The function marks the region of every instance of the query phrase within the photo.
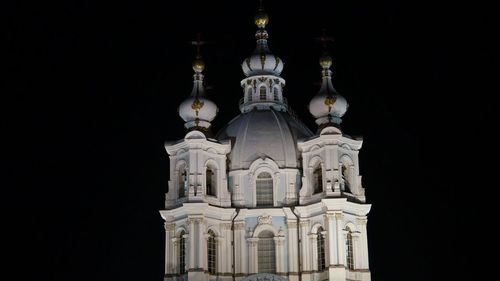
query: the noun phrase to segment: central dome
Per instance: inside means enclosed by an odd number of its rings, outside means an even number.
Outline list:
[[[228,123],[217,135],[217,139],[222,140],[231,140],[232,148],[228,156],[230,160],[229,170],[244,169],[248,169],[254,160],[260,158],[267,157],[275,161],[280,168],[296,168],[302,166],[299,159],[300,154],[297,148],[297,140],[310,138],[313,134],[302,122],[285,111],[278,111],[272,109],[268,110],[255,110],[245,113],[239,115]]]

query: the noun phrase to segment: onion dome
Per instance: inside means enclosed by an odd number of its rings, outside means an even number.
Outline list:
[[[322,68],[322,84],[319,91],[312,99],[309,104],[309,112],[316,118],[316,122],[318,125],[323,127],[329,124],[338,126],[341,122],[341,118],[346,112],[348,108],[348,104],[345,98],[339,94],[337,92],[333,86],[331,76],[332,72],[330,68],[332,64],[332,58],[325,52],[318,62]]]
[[[203,83],[203,79],[204,77],[202,73],[205,67],[205,65],[199,54],[193,62],[192,67],[195,73],[194,75],[193,88],[190,96],[181,103],[179,107],[179,115],[185,122],[185,128],[192,130],[197,129],[205,131],[211,126],[210,122],[215,118],[218,110],[216,104],[207,98],[205,94],[205,89]]]
[[[242,70],[246,76],[263,75],[274,75],[279,76],[283,69],[283,61],[279,58],[271,53],[267,42],[268,34],[265,28],[269,21],[268,15],[267,15],[262,7],[260,7],[255,17],[255,23],[259,29],[257,31],[255,35],[257,43],[256,49],[251,56],[246,59],[242,64]]]

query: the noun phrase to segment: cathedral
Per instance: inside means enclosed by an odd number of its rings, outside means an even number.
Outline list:
[[[367,218],[371,205],[367,204],[359,170],[358,156],[363,140],[344,135],[340,127],[341,121],[348,108],[347,100],[335,90],[332,81],[331,58],[326,51],[320,58],[322,85],[308,105],[318,127],[314,132],[304,125],[292,111],[284,93],[285,81],[280,75],[284,66],[283,61],[271,52],[268,45],[268,33],[265,28],[270,19],[261,7],[254,18],[257,26],[255,51],[241,63],[244,78],[240,83],[244,94],[238,105],[241,112],[216,134],[212,132],[211,121],[217,116],[218,108],[206,95],[203,82],[204,63],[199,53],[193,63],[194,77],[192,92],[179,106],[179,115],[185,122],[186,134],[183,139],[165,144],[170,163],[170,176],[165,201],[165,209],[160,211],[165,223],[165,281],[180,280],[281,280],[300,281],[324,280],[347,281],[370,281],[367,235]]]

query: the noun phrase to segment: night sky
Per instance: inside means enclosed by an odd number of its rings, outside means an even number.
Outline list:
[[[191,92],[194,49],[190,44],[198,31],[211,43],[202,48],[209,97],[221,108],[212,126],[215,132],[239,113],[238,100],[243,96],[239,82],[244,76],[239,65],[255,48],[253,17],[258,1],[131,1],[104,2],[98,1],[74,1],[31,4],[16,2],[2,4],[2,68],[8,75],[3,75],[2,106],[3,139],[7,140],[4,171],[10,180],[1,185],[7,195],[2,197],[3,252],[8,258],[7,266],[16,277],[3,280],[162,281],[164,257],[164,228],[158,211],[163,207],[168,178],[168,156],[163,147],[164,142],[178,140],[184,137],[183,122],[177,114],[177,106]],[[483,274],[497,274],[477,249],[497,253],[486,240],[496,236],[496,170],[484,160],[492,158],[498,129],[489,116],[497,104],[491,101],[500,91],[491,81],[498,78],[497,56],[498,30],[493,30],[493,9],[479,5],[391,1],[273,1],[263,3],[271,20],[267,27],[271,51],[286,62],[282,76],[287,82],[284,94],[301,119],[314,131],[317,127],[307,109],[308,102],[319,89],[320,69],[318,64],[321,48],[315,39],[324,27],[336,41],[328,47],[334,60],[333,72],[336,89],[351,103],[341,128],[346,134],[365,138],[360,155],[360,168],[368,202],[373,204],[368,223],[370,262],[372,281],[474,280]]]

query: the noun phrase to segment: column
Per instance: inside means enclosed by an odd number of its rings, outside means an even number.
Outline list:
[[[308,231],[309,221],[305,221],[303,220],[299,222],[300,227],[301,237],[300,236],[302,248],[301,251],[301,259],[302,271],[311,271],[310,260],[309,244],[308,237]]]
[[[312,270],[314,271],[318,270],[318,253],[317,248],[318,250],[317,243],[317,234],[316,234],[313,233],[309,234],[309,240],[312,247]]]
[[[199,260],[198,268],[205,270],[203,271],[208,271],[208,251],[207,244],[209,236],[209,234],[207,233],[201,233],[201,236],[199,237],[202,237],[201,241],[200,252],[198,256]]]
[[[337,241],[337,232],[335,218],[335,214],[333,213],[327,213],[325,216],[327,228],[328,236],[327,234],[328,250],[327,248],[328,254],[329,266],[333,266],[338,264],[338,260],[336,251],[335,247],[337,244],[336,239]]]
[[[368,251],[367,230],[366,226],[367,224],[367,219],[365,218],[358,218],[357,220],[358,226],[359,232],[360,230],[359,246],[361,254],[360,261],[361,259],[360,265],[360,269],[369,269]]]
[[[179,253],[180,249],[179,248],[179,238],[174,237],[174,238],[171,239],[172,247],[172,255],[169,257],[165,257],[171,259],[172,273],[171,271],[172,274],[179,273],[178,265]]]
[[[361,265],[362,261],[362,249],[360,249],[360,233],[358,232],[353,232],[352,234],[351,232],[353,247],[353,263],[354,269],[359,269],[363,267]],[[347,266],[347,259],[346,261],[346,268]]]
[[[224,268],[225,258],[223,254],[224,248],[225,239],[222,237],[216,237],[217,244],[216,247],[216,251],[217,256],[216,261],[216,272],[218,273],[222,273],[224,272]]]
[[[337,234],[337,247],[338,265],[346,265],[345,258],[345,236],[343,233],[343,214],[341,213],[335,213],[335,219]]]
[[[197,256],[197,261],[196,268],[204,269],[206,270],[208,269],[207,260],[207,243],[208,235],[206,231],[205,222],[203,218],[197,218],[196,221],[198,239],[199,243],[198,248],[199,248],[199,252]]]
[[[285,273],[284,262],[286,260],[284,250],[283,243],[284,245],[284,237],[282,236],[278,236],[273,238],[275,243],[275,247],[276,265],[276,273],[278,274]]]
[[[185,251],[188,253],[187,266],[188,270],[196,268],[195,260],[196,256],[195,251],[196,247],[195,226],[196,223],[194,218],[188,218],[186,222],[189,228],[189,236],[188,234],[189,239],[188,248],[189,248],[189,252]]]
[[[287,221],[288,235],[288,272],[291,274],[290,279],[292,279],[293,273],[298,274],[298,250],[297,245],[298,247],[297,227],[297,223],[294,219],[294,221]]]
[[[223,263],[222,272],[225,273],[232,273],[232,267],[231,269],[232,261],[232,249],[231,245],[232,237],[231,227],[231,223],[223,223],[219,226],[221,226],[221,231],[222,235],[224,238],[224,251],[219,253],[224,256],[223,257]]]
[[[172,267],[173,263],[172,259],[174,255],[173,256],[172,246],[172,242],[171,240],[174,235],[173,230],[174,232],[175,224],[171,222],[166,222],[164,223],[165,233],[165,274],[168,274],[173,273]]]
[[[239,221],[234,223],[234,234],[235,242],[234,240],[235,254],[234,260],[235,272],[236,274],[243,273],[247,273],[245,259],[242,257],[246,257],[246,252],[247,246],[246,248],[245,233],[245,225],[244,221]]]
[[[257,250],[258,238],[247,238],[248,248],[248,269],[249,274],[254,274],[258,272],[258,255]]]

